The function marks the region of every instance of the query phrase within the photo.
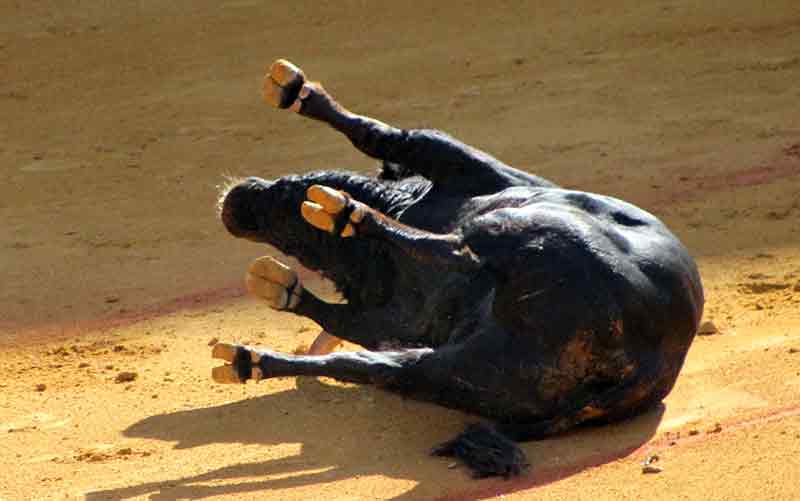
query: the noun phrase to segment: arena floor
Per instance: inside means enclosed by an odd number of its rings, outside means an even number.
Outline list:
[[[36,1],[0,4],[0,409],[0,500],[57,499],[396,499],[622,499],[783,500],[800,498],[797,476],[800,451],[800,103],[800,5],[796,0],[705,2],[683,0],[538,2],[433,2],[426,6],[387,1],[289,2],[182,0],[171,1]],[[369,172],[376,167],[330,129],[263,106],[259,94],[263,70],[277,56],[294,60],[351,108],[403,127],[440,127],[512,164],[570,187],[618,196],[644,207],[666,221],[697,258],[707,291],[706,317],[718,332],[697,338],[676,388],[660,409],[632,421],[523,445],[533,466],[518,480],[471,480],[465,469],[426,454],[431,446],[454,435],[476,418],[364,387],[307,379],[281,379],[242,386],[219,386],[210,381],[210,341],[247,342],[290,352],[311,342],[318,329],[311,321],[272,311],[244,296],[242,277],[248,262],[271,250],[228,237],[215,215],[218,187],[228,175],[276,176],[326,167]],[[642,462],[655,455],[661,473],[642,474]],[[323,291],[328,287],[307,272],[307,280]]]

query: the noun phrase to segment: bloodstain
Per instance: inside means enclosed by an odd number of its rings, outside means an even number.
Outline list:
[[[763,185],[790,178],[800,175],[800,143],[796,143],[783,148],[777,156],[767,163],[712,175],[692,177],[688,176],[680,176],[681,183],[676,183],[677,188],[665,190],[654,202],[646,204],[651,207],[661,207],[699,199],[710,193],[727,191],[738,188]]]
[[[211,289],[202,290],[160,302],[153,305],[130,311],[122,311],[105,317],[84,319],[67,322],[56,322],[22,327],[0,324],[0,329],[10,332],[8,336],[0,337],[0,348],[9,348],[22,345],[29,347],[34,344],[44,343],[69,339],[89,332],[100,333],[113,329],[125,327],[144,321],[180,312],[188,312],[204,310],[214,305],[226,303],[243,297],[247,294],[243,284],[238,283]],[[312,283],[321,279],[320,275],[298,266],[296,270],[303,283]]]
[[[449,494],[436,498],[436,501],[468,501],[492,498],[550,484],[575,474],[586,469],[596,467],[630,455],[650,455],[655,452],[669,448],[696,446],[710,440],[718,440],[719,435],[726,435],[739,429],[760,426],[773,422],[800,416],[800,406],[789,406],[750,416],[734,418],[722,424],[718,432],[697,434],[680,438],[672,437],[661,437],[636,446],[627,446],[615,451],[587,456],[571,464],[539,470],[533,465],[531,475],[525,475],[509,480],[494,479],[485,481],[486,485],[471,491]]]

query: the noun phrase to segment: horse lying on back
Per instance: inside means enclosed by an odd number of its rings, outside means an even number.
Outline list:
[[[259,258],[249,267],[247,288],[274,308],[311,318],[324,329],[307,356],[296,356],[245,346],[218,344],[212,354],[230,363],[214,369],[213,378],[221,383],[299,375],[331,377],[343,381],[377,385],[396,392],[485,416],[491,423],[473,425],[457,437],[433,450],[435,454],[457,456],[479,476],[519,474],[527,460],[515,442],[548,437],[586,422],[609,422],[633,416],[660,402],[672,389],[694,336],[703,308],[702,286],[696,266],[682,244],[656,217],[630,204],[607,196],[563,189],[545,179],[517,170],[436,130],[402,130],[342,108],[319,84],[308,82],[300,69],[279,59],[265,79],[265,98],[273,105],[328,124],[348,137],[360,151],[384,162],[378,178],[330,170],[271,180],[248,178],[223,193],[220,218],[233,236],[269,244],[333,281],[348,303],[329,304],[303,288],[296,272],[271,257]],[[361,345],[370,351],[331,352],[340,338]]]

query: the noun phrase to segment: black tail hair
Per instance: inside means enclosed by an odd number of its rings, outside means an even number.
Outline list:
[[[430,454],[438,456],[456,457],[465,463],[472,471],[473,478],[481,478],[495,476],[502,476],[506,478],[519,475],[530,465],[523,451],[515,442],[503,434],[495,427],[487,423],[478,423],[471,425],[463,432],[456,437],[436,447]]]

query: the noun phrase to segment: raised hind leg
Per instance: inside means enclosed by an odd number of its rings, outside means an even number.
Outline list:
[[[342,106],[318,83],[308,82],[302,70],[285,60],[277,60],[270,68],[264,80],[264,98],[270,104],[279,108],[288,108],[306,117],[325,122],[348,137],[355,147],[369,156],[400,165],[406,170],[425,177],[441,188],[472,195],[492,193],[514,186],[552,187],[556,185],[541,178],[513,168],[484,152],[463,143],[440,131],[420,129],[399,129],[369,117],[353,113]]]

